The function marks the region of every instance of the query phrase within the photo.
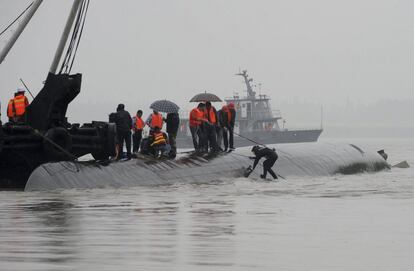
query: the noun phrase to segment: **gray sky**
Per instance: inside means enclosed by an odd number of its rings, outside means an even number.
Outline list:
[[[197,92],[208,90],[225,97],[244,89],[241,78],[233,75],[241,68],[247,70],[257,83],[262,83],[262,92],[271,95],[274,104],[281,109],[289,124],[319,126],[319,107],[323,103],[328,115],[327,121],[335,124],[335,110],[348,110],[347,105],[369,107],[391,99],[405,101],[410,109],[414,103],[414,77],[412,73],[414,69],[414,20],[412,15],[414,0],[286,0],[282,1],[210,0],[201,1],[191,0],[144,0],[124,1],[92,0],[84,32],[73,71],[83,73],[84,79],[81,93],[69,109],[68,115],[72,121],[88,121],[92,119],[106,119],[108,113],[114,110],[118,102],[123,102],[132,113],[142,107],[148,114],[148,106],[153,100],[166,98],[176,101],[182,108],[190,108],[188,101]],[[0,68],[0,99],[4,105],[19,85],[21,76],[35,92],[39,91],[46,76],[72,1],[68,0],[53,1],[45,0]],[[25,8],[30,1],[0,0],[0,26],[1,30]],[[0,38],[0,46],[4,46],[5,38]],[[389,116],[386,110],[379,115]]]

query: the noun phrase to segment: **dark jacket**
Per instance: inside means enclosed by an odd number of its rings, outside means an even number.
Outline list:
[[[230,125],[228,126],[233,128],[235,124],[236,113],[235,109],[230,109],[231,115],[231,120],[229,124]]]
[[[254,169],[261,158],[266,157],[266,159],[272,159],[277,160],[278,158],[278,156],[275,150],[268,148],[258,148],[260,149],[255,152],[255,158],[253,166]]]
[[[231,119],[229,122],[227,112],[223,110],[219,110],[218,116],[221,128],[222,127],[233,128],[235,124],[235,121],[236,113],[234,109],[231,109],[230,111],[231,115]]]
[[[180,122],[180,121],[178,113],[168,113],[167,116],[165,123],[166,121],[166,130],[168,134],[177,134]]]
[[[217,125],[220,127],[224,127],[225,125],[223,118],[223,112],[221,109],[217,111]]]
[[[115,120],[117,131],[122,132],[130,131],[132,128],[132,119],[129,113],[130,112],[128,112],[124,110],[119,110],[121,111],[117,111],[116,114]]]

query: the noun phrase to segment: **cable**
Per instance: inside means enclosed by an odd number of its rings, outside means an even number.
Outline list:
[[[86,6],[84,13],[81,29],[79,35],[79,36],[74,53],[70,66],[69,71],[70,72],[73,66],[74,60],[77,53],[77,52],[82,35],[84,27],[84,26],[86,19],[86,14],[88,10],[90,1],[89,0],[85,0],[84,3]]]
[[[0,34],[0,36],[6,32],[21,16],[32,6],[34,2],[32,2],[20,15],[5,28]]]
[[[83,31],[84,25],[86,20],[86,16],[89,6],[90,0],[84,0],[81,6],[78,11],[77,16],[75,20],[75,24],[69,45],[65,56],[61,66],[60,74],[64,73],[69,74],[73,66],[77,51]]]

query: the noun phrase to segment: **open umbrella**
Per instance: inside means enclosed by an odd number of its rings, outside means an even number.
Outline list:
[[[189,101],[192,102],[208,102],[206,101],[213,102],[222,102],[222,100],[217,96],[214,94],[205,92],[196,95]]]
[[[178,113],[179,109],[179,106],[173,102],[166,100],[158,100],[154,102],[150,105],[150,107],[151,109],[156,110],[160,112],[171,113]]]

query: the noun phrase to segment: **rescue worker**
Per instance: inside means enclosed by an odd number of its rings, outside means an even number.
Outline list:
[[[223,139],[223,130],[224,126],[223,117],[223,113],[222,109],[221,109],[217,111],[217,123],[216,130],[217,142],[217,146],[220,151],[223,151],[222,145]]]
[[[254,163],[253,166],[248,173],[247,176],[253,171],[262,157],[265,157],[266,159],[263,163],[263,174],[259,176],[263,179],[265,179],[268,171],[274,179],[278,179],[277,175],[276,174],[272,169],[273,166],[278,158],[278,156],[275,150],[276,149],[272,149],[265,147],[254,146],[251,151],[255,154],[255,156],[249,158],[254,159]]]
[[[205,118],[208,120],[209,124],[206,124],[205,127],[207,151],[208,151],[208,147],[210,147],[210,150],[214,152],[218,150],[216,132],[217,120],[218,118],[216,109],[212,106],[211,102],[207,101],[206,104],[205,114]]]
[[[124,104],[119,104],[117,108],[117,110],[115,120],[117,131],[117,135],[119,147],[119,153],[117,157],[117,161],[118,160],[122,158],[123,150],[123,144],[125,140],[127,154],[127,158],[131,160],[131,135],[132,123],[132,119],[129,113],[125,109],[125,108]]]
[[[138,110],[136,115],[137,116],[133,117],[133,132],[134,130],[133,139],[133,153],[137,153],[139,150],[142,138],[143,129],[145,125],[144,121],[142,119],[143,110]]]
[[[179,114],[177,113],[169,113],[168,112],[166,120],[165,118],[166,126],[166,130],[168,134],[168,138],[170,146],[171,146],[171,150],[169,153],[170,158],[175,158],[177,153],[176,140],[177,135],[180,122]]]
[[[146,124],[150,127],[151,131],[153,131],[155,127],[159,127],[161,131],[163,127],[163,119],[162,114],[157,111],[158,110],[153,110],[153,113],[149,115],[146,121]]]
[[[227,125],[229,136],[229,146],[230,150],[234,150],[234,130],[236,114],[234,103],[230,102],[232,103],[229,103],[227,107],[228,107],[229,116],[228,117],[228,127]]]
[[[190,130],[192,137],[194,148],[197,151],[199,151],[203,142],[202,125],[203,122],[208,121],[204,118],[204,114],[205,104],[201,103],[199,103],[197,107],[191,110],[189,117],[189,122]]]
[[[160,127],[156,126],[155,126],[153,131],[152,134],[152,140],[150,146],[155,149],[154,150],[154,156],[157,158],[163,155],[167,155],[171,149],[171,147],[167,142],[168,138],[166,134],[162,132],[161,131]]]
[[[25,91],[20,89],[14,94],[14,98],[9,100],[7,111],[7,114],[10,122],[24,122],[25,120],[24,116],[25,118],[26,109],[29,104],[29,102],[26,96],[25,95]]]
[[[222,124],[221,122],[222,130],[224,147],[224,151],[227,151],[229,147],[229,142],[230,144],[230,150],[234,150],[233,141],[233,132],[234,126],[235,112],[231,110],[230,109],[228,105],[224,105],[222,108],[222,113],[221,118]]]

